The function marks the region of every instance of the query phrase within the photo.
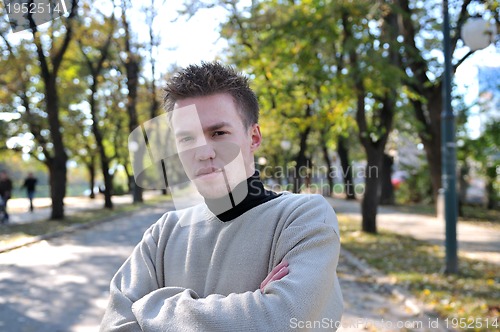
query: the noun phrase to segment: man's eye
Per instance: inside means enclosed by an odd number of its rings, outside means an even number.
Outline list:
[[[216,131],[213,133],[213,137],[226,135],[228,132],[224,131]]]

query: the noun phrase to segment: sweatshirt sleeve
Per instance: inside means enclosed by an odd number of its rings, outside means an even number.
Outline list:
[[[110,286],[110,292],[108,304],[100,326],[100,331],[127,332],[142,331],[132,311],[132,307],[133,303],[161,287],[157,274],[157,270],[162,266],[157,257],[158,240],[160,231],[159,223],[154,224],[145,232],[141,241],[134,249],[131,255],[120,268],[111,281]]]
[[[337,220],[333,210],[321,196],[309,199],[289,213],[286,224],[277,241],[273,261],[274,266],[284,259],[289,262],[289,274],[280,280],[270,283],[261,294],[259,289],[242,293],[233,293],[226,296],[215,294],[200,299],[193,290],[171,287],[151,289],[152,285],[141,286],[141,292],[127,298],[117,288],[113,291],[114,297],[120,305],[132,307],[126,313],[126,320],[131,321],[135,329],[145,331],[287,331],[297,328],[301,322],[320,322],[322,329],[335,330],[340,320],[343,308],[341,294],[336,272],[340,248]],[[131,282],[125,275],[121,275],[114,281],[122,284]],[[146,285],[149,276],[144,276]]]

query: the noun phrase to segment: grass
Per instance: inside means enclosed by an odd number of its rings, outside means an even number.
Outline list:
[[[469,206],[467,205],[463,207],[464,218],[461,217],[460,220],[475,221],[485,221],[500,224],[500,210],[489,210],[479,206]]]
[[[169,199],[165,196],[155,196],[142,203],[138,204],[123,204],[117,205],[111,210],[102,208],[98,209],[91,209],[67,215],[64,220],[43,220],[30,223],[18,224],[9,224],[0,227],[0,247],[12,245],[25,242],[35,238],[35,237],[62,231],[76,225],[83,225],[88,223],[101,221],[111,217],[132,212],[148,206],[151,206]]]
[[[472,222],[489,223],[496,224],[500,225],[500,210],[489,210],[483,207],[475,205],[463,205],[463,216],[459,217],[459,221]],[[390,206],[391,209],[404,213],[431,215],[436,216],[436,209],[435,204],[430,205],[426,204],[405,204],[403,205]]]
[[[478,319],[483,323],[483,327],[479,328],[479,324],[471,324],[475,329],[461,329],[465,331],[488,331],[497,330],[500,325],[498,319],[500,308],[500,278],[498,265],[488,263],[459,256],[459,275],[444,275],[442,271],[444,263],[444,251],[442,247],[437,246],[408,237],[386,232],[381,232],[377,235],[367,234],[360,231],[359,223],[343,216],[339,216],[343,247],[379,270],[393,278],[398,285],[407,289],[427,307],[439,314],[444,319],[448,318],[451,325],[451,320],[456,318],[459,323],[461,318],[470,323],[472,318]],[[491,323],[496,320],[498,326],[492,328]],[[490,325],[486,328],[487,319]]]

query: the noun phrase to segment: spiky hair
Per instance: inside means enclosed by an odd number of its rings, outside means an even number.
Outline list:
[[[232,96],[245,126],[248,127],[258,122],[259,114],[259,107],[257,97],[250,87],[248,78],[231,67],[223,65],[218,62],[202,62],[201,65],[190,65],[176,73],[167,83],[164,89],[164,106],[167,111],[172,111],[176,102],[183,99],[194,97],[207,96],[222,93],[226,93]]]

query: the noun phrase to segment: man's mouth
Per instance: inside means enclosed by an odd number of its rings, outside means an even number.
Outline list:
[[[206,167],[199,169],[195,174],[197,178],[213,174],[217,174],[222,172],[222,169],[217,168],[213,167]]]

